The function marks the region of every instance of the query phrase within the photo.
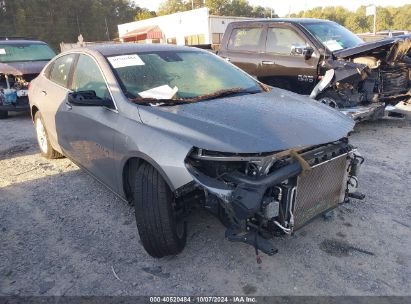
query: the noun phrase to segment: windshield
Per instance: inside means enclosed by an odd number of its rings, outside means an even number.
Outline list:
[[[44,44],[29,44],[31,43],[23,44],[19,43],[13,44],[0,44],[0,62],[12,62],[35,61],[48,61],[55,56],[54,52],[48,45]]]
[[[107,58],[118,77],[125,95],[131,100],[136,101],[146,100],[177,101],[196,101],[204,99],[210,99],[231,94],[248,93],[256,93],[262,91],[261,87],[254,79],[212,54],[200,51],[154,51],[142,53],[117,56],[112,56]]]
[[[347,48],[353,47],[364,42],[357,36],[344,27],[336,23],[332,22],[320,22],[318,23],[312,23],[304,24],[305,28],[313,35],[325,45],[330,51],[334,51]]]

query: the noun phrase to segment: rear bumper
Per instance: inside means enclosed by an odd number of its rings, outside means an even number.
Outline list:
[[[375,120],[383,117],[385,112],[385,104],[383,103],[372,103],[372,104],[365,106],[361,106],[349,108],[341,108],[340,111],[346,115],[350,117],[356,121],[373,120]]]

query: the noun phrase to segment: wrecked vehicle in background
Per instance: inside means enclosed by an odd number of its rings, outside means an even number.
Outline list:
[[[277,88],[269,88],[214,54],[194,48],[160,45],[123,44],[119,45],[96,45],[63,53],[52,60],[32,83],[29,90],[30,105],[40,150],[43,156],[53,158],[65,155],[84,168],[122,198],[134,204],[138,230],[143,246],[150,255],[157,258],[180,253],[186,244],[187,232],[186,218],[192,205],[198,203],[218,217],[227,226],[226,237],[231,241],[244,242],[272,256],[277,251],[269,240],[273,236],[292,233],[320,214],[336,207],[350,197],[362,198],[355,190],[358,184],[357,175],[362,158],[348,141],[347,134],[353,130],[354,121],[336,110],[303,96]]]
[[[8,117],[8,111],[28,111],[29,107],[28,102],[27,92],[30,81],[37,77],[40,72],[48,61],[55,56],[54,52],[46,43],[39,41],[16,38],[0,38],[0,119]]]
[[[317,19],[297,19],[276,19],[234,22],[229,24],[223,38],[218,54],[257,78],[264,83],[306,95],[339,110],[357,120],[373,119],[383,116],[386,105],[394,105],[401,101],[410,100],[410,81],[409,72],[411,64],[410,54],[411,36],[400,36],[379,41],[365,43],[357,36],[335,22]]]
[[[410,78],[411,58],[411,35],[404,35],[395,37],[373,42],[362,43],[352,47],[347,48],[343,48],[333,51],[333,58],[324,61],[321,68],[327,70],[324,77],[314,89],[310,96],[319,100],[327,102],[331,102],[342,103],[349,108],[342,111],[356,113],[356,109],[349,109],[364,101],[384,102],[388,109],[395,111],[395,106],[401,107],[402,104],[407,103],[411,104]],[[411,107],[407,110],[411,112]]]

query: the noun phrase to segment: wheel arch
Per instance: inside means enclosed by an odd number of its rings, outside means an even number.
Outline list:
[[[138,153],[129,156],[122,161],[121,181],[121,185],[120,189],[124,192],[124,197],[129,201],[131,200],[131,190],[129,180],[134,177],[133,174],[135,174],[142,163],[147,163],[156,169],[162,177],[166,182],[171,191],[174,193],[175,189],[169,178],[160,165],[148,156],[142,153]]]
[[[34,120],[35,114],[39,111],[38,107],[34,105],[31,107],[31,111],[30,111],[33,122]]]

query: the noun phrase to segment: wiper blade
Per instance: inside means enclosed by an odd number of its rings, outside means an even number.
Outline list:
[[[181,98],[171,99],[161,99],[149,98],[135,97],[133,98],[129,98],[130,101],[134,103],[145,105],[149,105],[158,104],[163,105],[161,104],[170,105],[175,105],[184,103],[188,103],[191,101],[187,101]]]
[[[236,94],[241,93],[254,93],[256,92],[245,90],[247,89],[239,88],[234,88],[230,89],[227,89],[221,90],[208,94],[198,96],[194,98],[196,101],[206,100],[218,98]]]
[[[246,93],[253,94],[261,92],[259,91],[251,91],[241,88],[234,88],[228,89],[221,90],[208,94],[201,95],[196,97],[188,98],[180,98],[166,99],[144,98],[140,97],[130,98],[128,99],[132,102],[140,104],[159,104],[172,105],[188,103],[192,103],[204,100],[208,100],[217,98],[231,95],[241,93]]]

